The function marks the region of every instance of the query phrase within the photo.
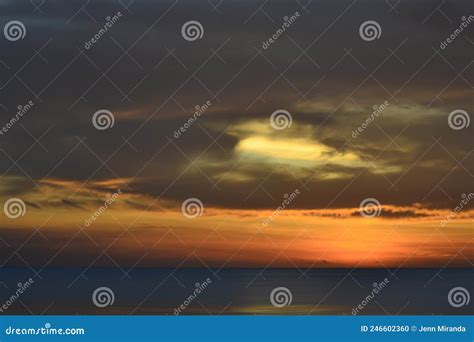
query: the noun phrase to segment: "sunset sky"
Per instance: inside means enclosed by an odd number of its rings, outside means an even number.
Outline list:
[[[135,1],[127,8],[117,1],[98,1],[85,7],[80,1],[46,3],[37,10],[28,2],[1,0],[2,23],[20,19],[26,27],[26,38],[14,42],[0,38],[0,129],[10,121],[19,106],[33,100],[34,106],[0,137],[0,204],[17,197],[27,205],[24,216],[12,219],[0,212],[0,261],[2,265],[67,266],[109,265],[155,267],[471,267],[474,257],[473,241],[474,197],[455,216],[449,214],[474,192],[474,123],[460,130],[450,128],[448,115],[455,110],[464,110],[473,119],[474,71],[473,59],[474,23],[443,50],[440,45],[474,9],[473,1],[447,1],[439,11],[434,1],[403,2],[394,10],[383,1],[323,1],[304,8],[296,1],[275,1],[272,6],[250,1],[227,1],[214,8],[206,2]],[[368,42],[359,37],[359,26],[366,20],[376,20],[382,28],[380,39]],[[180,33],[184,22],[197,19],[204,28],[202,39],[185,41]],[[114,114],[114,127],[98,131],[92,123],[94,113],[104,108]],[[203,203],[202,215],[190,219],[182,214],[182,202],[195,197]],[[291,113],[291,126],[279,130],[272,127],[271,114],[280,109]],[[124,15],[88,49],[84,46],[118,10]],[[358,209],[364,199],[376,199],[380,204],[377,216],[368,218]],[[268,48],[261,46],[297,11],[298,19]],[[119,189],[121,193],[93,223],[85,223]],[[210,106],[176,138],[180,128],[209,100]],[[385,102],[385,108],[358,135],[353,133]],[[274,214],[283,201],[296,191],[293,201]]]

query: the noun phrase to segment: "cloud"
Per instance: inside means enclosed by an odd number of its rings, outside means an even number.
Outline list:
[[[430,217],[431,215],[426,212],[418,212],[414,210],[406,210],[400,209],[396,210],[390,209],[383,209],[383,207],[380,211],[379,217],[392,219],[409,218],[419,218]],[[362,214],[358,211],[354,211],[351,215],[354,216],[358,217]]]
[[[301,8],[297,3],[284,1],[265,5],[265,13],[273,18],[273,22],[260,12],[244,23],[259,6],[252,1],[220,4],[222,16],[199,3],[188,2],[172,7],[173,1],[135,1],[130,11],[89,51],[82,44],[95,34],[107,16],[121,9],[120,3],[103,0],[87,7],[96,20],[92,19],[76,6],[57,3],[40,16],[30,5],[2,2],[4,16],[24,20],[28,29],[27,38],[14,46],[5,40],[0,40],[0,47],[4,53],[2,104],[8,109],[0,111],[0,127],[10,120],[17,106],[33,99],[36,106],[0,140],[0,192],[4,198],[23,194],[30,203],[40,206],[88,208],[101,202],[104,196],[120,187],[127,194],[119,205],[144,210],[153,201],[152,211],[174,206],[192,196],[199,197],[207,206],[230,209],[266,209],[275,207],[284,194],[300,188],[303,194],[292,204],[295,209],[356,208],[363,198],[375,197],[385,205],[410,206],[419,203],[428,208],[453,209],[474,174],[472,125],[463,131],[452,131],[447,124],[448,114],[455,108],[472,108],[472,73],[466,67],[471,63],[469,42],[461,37],[447,49],[438,54],[432,49],[451,32],[454,25],[435,15],[423,23],[427,6],[435,10],[436,4],[405,2],[398,16],[387,14],[378,18],[382,25],[383,37],[372,45],[362,41],[358,35],[358,28],[363,19],[387,11],[385,2],[374,6],[365,1],[358,2],[325,33],[326,27],[343,12],[345,4],[331,2],[315,3],[310,15],[306,11],[285,36],[267,50],[260,47],[284,16]],[[194,45],[180,38],[180,28],[193,12],[205,26],[204,38]],[[114,127],[106,131],[97,131],[90,122],[95,111],[110,108],[116,119]],[[292,114],[293,125],[284,131],[274,131],[269,124],[270,113],[284,108]],[[177,140],[172,133],[187,122],[197,106],[209,100],[214,104]],[[443,5],[442,11],[454,21],[468,12],[470,2],[464,1]],[[355,140],[351,133],[364,123],[378,104],[391,103]],[[413,212],[382,212],[386,217],[411,216]],[[169,15],[155,24],[157,14],[169,10]],[[11,76],[23,66],[17,80]]]

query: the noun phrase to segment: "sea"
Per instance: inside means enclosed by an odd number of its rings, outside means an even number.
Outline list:
[[[117,267],[64,268],[54,267],[42,269],[23,267],[0,267],[0,315],[82,315],[86,314],[99,315],[472,315],[474,311],[471,296],[474,292],[474,269],[459,268],[393,269],[277,269],[273,268],[259,269],[237,268],[212,269],[204,268],[125,268]]]

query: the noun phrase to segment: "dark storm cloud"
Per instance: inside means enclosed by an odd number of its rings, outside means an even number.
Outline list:
[[[309,189],[294,204],[295,208],[356,207],[362,198],[373,196],[387,204],[408,205],[420,202],[433,207],[450,207],[472,182],[474,172],[472,128],[455,132],[447,126],[447,115],[454,109],[472,110],[473,67],[464,69],[472,61],[471,44],[462,36],[437,55],[434,49],[460,25],[461,17],[473,13],[471,1],[447,1],[437,13],[435,1],[402,1],[395,12],[386,4],[363,1],[311,2],[306,10],[294,2],[280,1],[265,5],[264,9],[274,22],[260,12],[251,17],[260,4],[252,1],[230,1],[222,3],[217,11],[199,1],[133,1],[127,10],[119,1],[94,1],[81,10],[82,1],[47,2],[36,12],[29,1],[1,2],[3,24],[10,20],[22,20],[28,29],[26,39],[13,43],[1,38],[0,96],[7,111],[0,109],[0,126],[9,121],[17,106],[33,99],[35,106],[8,133],[0,137],[0,172],[10,176],[83,180],[134,178],[129,185],[132,191],[179,201],[193,194],[211,205],[224,207],[271,208],[287,193],[304,183]],[[291,111],[295,127],[313,127],[303,136],[298,130],[281,132],[293,138],[303,137],[341,151],[358,155],[368,164],[377,158],[376,167],[389,169],[382,175],[372,168],[336,165],[295,167],[286,164],[246,162],[240,164],[236,147],[242,137],[223,130],[251,121],[268,123],[269,114],[281,107]],[[382,26],[382,39],[371,43],[360,40],[358,27],[365,20],[377,20]],[[181,38],[181,25],[188,20],[198,20],[205,26],[203,39],[190,43]],[[91,124],[93,112],[103,108],[111,109],[116,119],[113,129],[98,131]],[[262,51],[262,43],[275,33],[285,16],[291,16],[297,10],[302,15],[275,44]],[[210,109],[177,140],[172,134],[187,122],[195,107],[209,100],[213,103]],[[390,107],[355,140],[350,134],[368,118],[373,106],[390,101]],[[83,47],[102,27],[107,16],[113,16],[119,10],[124,16],[88,50]],[[27,178],[0,188],[4,194],[20,193],[35,185]],[[347,7],[347,11],[324,35],[320,35]],[[229,170],[237,172],[243,179],[227,178]],[[335,179],[323,177],[330,173],[344,175]],[[382,67],[362,83],[388,57]],[[299,47],[305,49],[315,42],[303,56]],[[31,145],[49,128],[38,144]],[[10,158],[17,160],[32,147],[14,166]],[[390,141],[402,131],[395,144]],[[430,191],[436,185],[444,190]],[[261,191],[262,186],[271,196]],[[450,194],[452,202],[443,192]]]

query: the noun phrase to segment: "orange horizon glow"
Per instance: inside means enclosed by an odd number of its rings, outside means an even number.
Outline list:
[[[179,203],[161,202],[145,196],[124,192],[90,225],[84,224],[106,198],[102,190],[93,190],[97,186],[111,186],[116,188],[120,182],[109,181],[95,182],[87,188],[78,189],[78,182],[51,180],[41,182],[41,190],[24,197],[26,203],[40,203],[34,206],[27,204],[27,215],[14,220],[4,219],[3,232],[32,234],[39,226],[42,233],[50,240],[46,242],[38,238],[37,245],[31,241],[32,263],[42,258],[37,255],[43,249],[50,251],[58,250],[67,243],[60,259],[51,260],[52,265],[66,265],[87,264],[105,249],[111,259],[121,265],[145,267],[233,267],[307,268],[336,267],[362,268],[437,267],[470,267],[474,252],[472,244],[472,224],[474,210],[466,211],[447,221],[450,211],[422,208],[418,206],[407,207],[381,206],[384,213],[411,212],[419,216],[389,218],[383,217],[365,218],[357,214],[359,208],[333,209],[286,209],[271,218],[275,211],[270,209],[254,210],[205,207],[201,216],[191,219],[184,217]],[[75,194],[72,198],[81,202],[81,206],[67,208],[54,206],[72,190]],[[102,260],[103,265],[109,265],[111,260]]]

